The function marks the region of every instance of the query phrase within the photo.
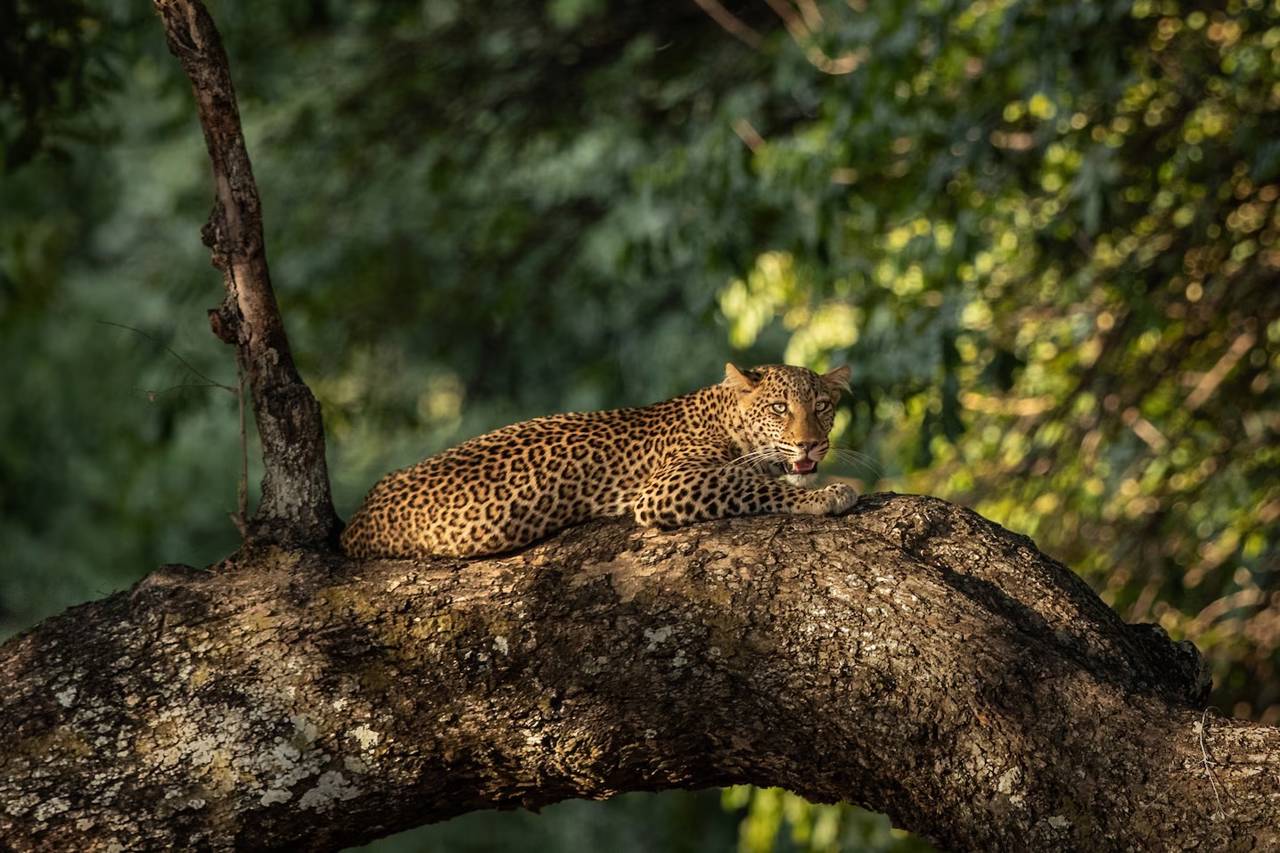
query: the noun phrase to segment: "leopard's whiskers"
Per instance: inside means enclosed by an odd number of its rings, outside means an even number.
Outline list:
[[[767,446],[744,454],[732,460],[727,464],[745,467],[759,468],[762,464],[772,461],[780,461],[786,458],[785,451],[775,446]]]
[[[743,454],[730,461],[728,464],[735,464],[753,460],[762,456],[769,455],[776,452],[777,449],[773,447],[763,447]]]
[[[883,468],[869,455],[849,448],[833,447],[828,451],[839,459],[855,467],[860,467],[879,478],[884,478]]]

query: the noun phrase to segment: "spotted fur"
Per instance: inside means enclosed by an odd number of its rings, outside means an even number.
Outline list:
[[[810,490],[816,464],[828,452],[835,403],[850,374],[846,366],[821,375],[800,367],[771,365],[744,371],[727,364],[724,382],[648,407],[542,417],[487,433],[387,476],[376,484],[341,536],[344,550],[353,557],[477,556],[511,550],[584,520],[632,514],[642,525],[669,527],[704,520],[760,513],[839,514],[855,502],[857,492],[843,483]]]

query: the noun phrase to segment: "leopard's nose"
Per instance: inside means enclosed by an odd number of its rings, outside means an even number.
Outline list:
[[[811,455],[814,450],[825,444],[825,442],[819,441],[800,441],[796,443],[797,448],[807,457]]]

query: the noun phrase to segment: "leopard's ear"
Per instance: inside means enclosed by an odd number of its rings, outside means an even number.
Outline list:
[[[847,365],[843,365],[832,370],[824,374],[820,377],[823,383],[833,395],[837,395],[842,391],[848,392],[850,388],[851,368]]]
[[[731,363],[725,363],[725,378],[723,384],[744,393],[752,392],[760,380],[748,370],[744,372]]]

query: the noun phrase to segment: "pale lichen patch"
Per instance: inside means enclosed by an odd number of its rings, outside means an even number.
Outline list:
[[[212,763],[217,743],[213,738],[203,737],[191,741],[187,748],[189,759],[193,765],[202,766]]]
[[[23,815],[39,803],[39,797],[31,793],[12,798],[4,806],[4,810],[9,814],[15,816],[19,816]]]
[[[66,811],[70,808],[70,802],[63,798],[59,797],[54,797],[38,805],[34,812],[33,816],[36,821],[42,823],[49,818]]]
[[[1012,793],[1015,786],[1019,783],[1021,774],[1019,768],[1015,767],[1011,767],[1002,774],[997,780],[997,789],[999,792],[1007,795]]]
[[[286,789],[268,789],[262,796],[259,801],[261,805],[268,806],[289,801],[292,796],[291,792]]]
[[[301,755],[300,750],[292,744],[287,742],[280,742],[272,748],[268,754],[269,760],[277,767],[281,769],[288,769],[293,767]]]
[[[298,804],[300,808],[313,809],[321,809],[329,807],[334,802],[352,799],[358,795],[358,790],[348,782],[341,772],[335,771],[326,771],[319,778],[315,786],[302,795]]]
[[[267,787],[269,791],[288,790],[304,778],[316,774],[328,759],[328,755],[320,751],[308,751],[304,754],[290,743],[280,743],[265,757],[267,765],[278,771]]]
[[[301,739],[304,744],[309,744],[315,741],[319,734],[319,728],[304,714],[298,714],[290,717],[290,720],[294,727],[297,737]]]
[[[658,645],[667,641],[672,635],[674,630],[673,626],[668,625],[655,629],[644,628],[643,632],[644,637],[648,642],[647,651],[654,651]]]
[[[361,725],[351,730],[348,734],[357,741],[363,750],[369,750],[376,746],[381,738],[380,733],[371,729],[365,725]]]
[[[74,685],[70,685],[64,689],[55,693],[55,697],[60,705],[65,708],[70,708],[74,701],[77,694],[77,687]]]

